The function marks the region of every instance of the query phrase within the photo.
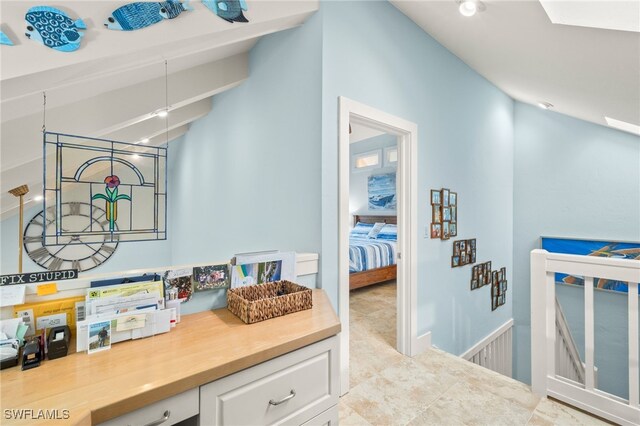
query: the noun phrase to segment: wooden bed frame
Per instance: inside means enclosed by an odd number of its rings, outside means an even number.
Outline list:
[[[396,264],[379,268],[358,272],[350,273],[349,278],[349,288],[351,290],[394,279],[396,278],[397,266]],[[397,224],[397,216],[376,216],[354,215],[354,224],[359,222],[364,223],[381,223]]]

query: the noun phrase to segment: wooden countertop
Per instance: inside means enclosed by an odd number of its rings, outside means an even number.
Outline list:
[[[6,419],[5,409],[31,409],[35,411],[48,409],[69,410],[70,416],[66,423],[76,424],[99,423],[223,377],[337,334],[340,330],[340,322],[323,290],[313,290],[313,309],[307,310],[250,325],[245,324],[226,309],[217,310],[182,316],[181,321],[171,332],[139,340],[116,343],[109,350],[88,355],[85,351],[54,360],[47,360],[39,367],[24,371],[18,366],[0,372],[1,424],[46,424],[44,420],[27,419],[21,422]],[[49,420],[53,423],[62,424],[60,420]]]

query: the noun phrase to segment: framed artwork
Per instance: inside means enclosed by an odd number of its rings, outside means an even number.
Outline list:
[[[450,207],[442,207],[442,220],[445,221],[451,221],[451,211]]]
[[[433,205],[432,208],[432,222],[436,223],[440,223],[442,222],[442,218],[440,205]]]
[[[442,239],[446,240],[450,238],[450,222],[446,221],[445,221],[443,222],[442,223]]]
[[[476,262],[476,239],[470,239],[468,240],[464,240],[454,241],[453,248],[452,258],[455,257],[459,258],[455,266],[452,260],[452,267],[463,266],[468,264],[472,264]],[[476,269],[476,273],[479,277],[480,273],[480,269]]]
[[[502,267],[497,271],[492,271],[491,293],[492,307],[492,311],[495,310],[506,303],[506,293],[508,288],[508,284],[506,278],[506,268]]]
[[[431,223],[431,238],[441,238],[442,232],[442,224],[440,223]]]
[[[559,238],[541,237],[541,248],[550,252],[589,256],[629,259],[640,260],[640,242],[623,242]],[[602,290],[607,290],[626,293],[628,292],[628,284],[622,281],[594,278],[594,288]],[[555,278],[556,283],[581,286],[584,286],[584,277],[580,276],[556,273]]]
[[[431,204],[434,205],[440,205],[441,203],[441,197],[440,199],[441,191],[439,190],[431,190]]]
[[[369,176],[368,181],[368,207],[372,210],[395,210],[397,205],[396,196],[396,172]]]
[[[451,268],[460,266],[460,257],[458,256],[453,256],[451,262],[452,266],[453,267]]]
[[[450,193],[449,189],[444,189],[444,187],[441,191],[442,206],[444,207],[448,207],[449,205],[450,200],[449,195],[450,197]]]
[[[451,192],[448,188],[443,188],[439,190],[434,189],[430,190],[430,203],[432,207],[432,224],[430,234],[431,238],[439,238],[443,240],[447,240],[451,237],[457,236],[457,192]],[[440,232],[437,232],[434,224],[440,224]]]

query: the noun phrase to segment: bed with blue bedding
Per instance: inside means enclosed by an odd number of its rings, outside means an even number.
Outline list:
[[[394,279],[396,278],[397,227],[395,216],[369,216],[355,215],[355,227],[350,231],[349,249],[350,290]]]

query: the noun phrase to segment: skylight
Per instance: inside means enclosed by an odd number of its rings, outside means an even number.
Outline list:
[[[605,117],[608,125],[623,131],[635,134],[640,136],[640,125],[637,125],[608,117]]]
[[[573,1],[539,0],[552,23],[559,24],[613,30],[640,32],[640,3],[636,0],[606,1]]]

